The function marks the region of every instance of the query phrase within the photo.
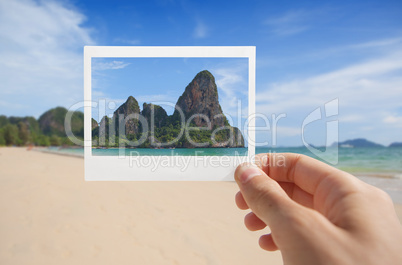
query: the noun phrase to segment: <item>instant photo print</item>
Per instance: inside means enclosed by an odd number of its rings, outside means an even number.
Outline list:
[[[84,105],[85,120],[84,129],[85,181],[232,181],[235,168],[242,162],[252,162],[255,154],[255,47],[138,47],[121,47],[88,46],[84,48]]]

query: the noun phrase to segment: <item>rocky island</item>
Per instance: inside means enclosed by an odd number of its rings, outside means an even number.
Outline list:
[[[105,116],[101,119],[99,125],[95,123],[92,124],[93,147],[119,147],[124,146],[128,147],[151,148],[195,148],[200,147],[204,148],[213,147],[244,147],[244,139],[239,129],[230,125],[219,103],[218,92],[214,77],[209,71],[205,70],[198,73],[194,78],[187,86],[182,94],[177,101],[174,113],[170,115],[160,106],[152,104],[144,103],[141,110],[137,101],[133,96],[129,96],[125,103],[120,106],[114,113],[112,118]]]

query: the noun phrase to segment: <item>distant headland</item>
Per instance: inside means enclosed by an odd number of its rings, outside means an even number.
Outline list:
[[[333,146],[337,146],[343,148],[372,148],[385,147],[385,146],[368,140],[363,138],[358,138],[356,139],[348,140],[341,142],[336,142],[331,145]],[[396,142],[392,143],[387,147],[402,147],[402,143]]]

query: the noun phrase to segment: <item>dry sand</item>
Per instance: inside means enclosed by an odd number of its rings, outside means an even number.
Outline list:
[[[234,197],[238,187],[233,183],[217,182],[84,182],[84,164],[82,158],[66,157],[27,150],[23,148],[0,148],[0,264],[98,264],[150,264],[154,265],[165,264],[231,264],[282,264],[280,252],[270,253],[260,250],[257,241],[262,232],[249,232],[243,225],[243,217],[245,213],[235,208]],[[402,219],[402,207],[397,205],[398,216]]]
[[[267,253],[258,248],[258,238],[261,233],[251,233],[243,226],[243,217],[245,213],[235,208],[234,197],[237,189],[234,183],[196,182],[84,182],[84,163],[82,158],[68,157],[31,151],[27,151],[23,148],[0,148],[0,264],[84,264],[88,265],[95,264],[149,264],[153,265],[166,264],[268,264],[282,264],[280,253]]]

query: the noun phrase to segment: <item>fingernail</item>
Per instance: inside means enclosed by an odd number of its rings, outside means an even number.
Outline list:
[[[256,176],[261,175],[261,170],[258,168],[254,166],[250,166],[242,172],[241,173],[239,177],[240,182],[244,184],[246,183]]]

